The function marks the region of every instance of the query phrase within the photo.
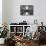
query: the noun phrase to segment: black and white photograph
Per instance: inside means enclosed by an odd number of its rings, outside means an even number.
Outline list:
[[[21,16],[26,15],[33,15],[33,5],[20,5],[20,15],[23,15]]]

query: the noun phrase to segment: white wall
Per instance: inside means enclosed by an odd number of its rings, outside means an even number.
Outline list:
[[[0,27],[2,27],[2,0],[0,0]]]
[[[4,16],[5,14],[4,20],[6,20],[7,23],[20,22],[24,20],[26,20],[29,24],[34,23],[34,19],[37,19],[39,25],[42,20],[46,26],[46,0],[5,0],[5,6],[4,4],[5,8],[5,11],[4,9],[5,13]],[[20,5],[33,5],[34,7],[34,15],[32,16],[21,16],[20,13]],[[5,17],[6,17],[7,18],[5,18]]]
[[[2,22],[5,23],[3,22],[8,22],[7,15],[7,4],[6,0],[2,0]]]

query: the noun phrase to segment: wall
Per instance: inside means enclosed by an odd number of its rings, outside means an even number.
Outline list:
[[[8,24],[8,20],[7,17],[8,19],[7,14],[7,4],[6,0],[2,0],[2,23],[7,22]]]
[[[0,27],[2,27],[2,0],[0,0]]]
[[[46,23],[46,0],[6,0],[4,1],[5,2],[4,5],[5,7],[4,7],[4,16],[3,17],[5,18],[3,20],[6,21],[7,23],[13,23],[14,22],[14,23],[17,22],[18,23],[18,22],[22,22],[23,20],[26,20],[29,24],[34,23],[34,19],[37,19],[38,24],[40,24],[41,21],[43,21],[45,26],[46,25],[45,23]],[[34,6],[34,15],[33,16],[22,16],[20,15],[20,5],[23,5],[24,4],[24,5],[33,5]],[[4,16],[5,16],[5,17]]]

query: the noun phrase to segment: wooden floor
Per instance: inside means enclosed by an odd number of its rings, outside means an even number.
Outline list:
[[[1,44],[0,46],[5,46]]]
[[[37,44],[35,45],[34,42],[32,46],[40,46]],[[42,46],[46,46],[46,45],[39,45]],[[0,45],[0,46],[4,46],[5,45]]]
[[[46,45],[39,45],[42,46],[46,46]]]

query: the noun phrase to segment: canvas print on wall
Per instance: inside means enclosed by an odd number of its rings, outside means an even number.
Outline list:
[[[20,15],[33,15],[33,5],[20,5]]]

